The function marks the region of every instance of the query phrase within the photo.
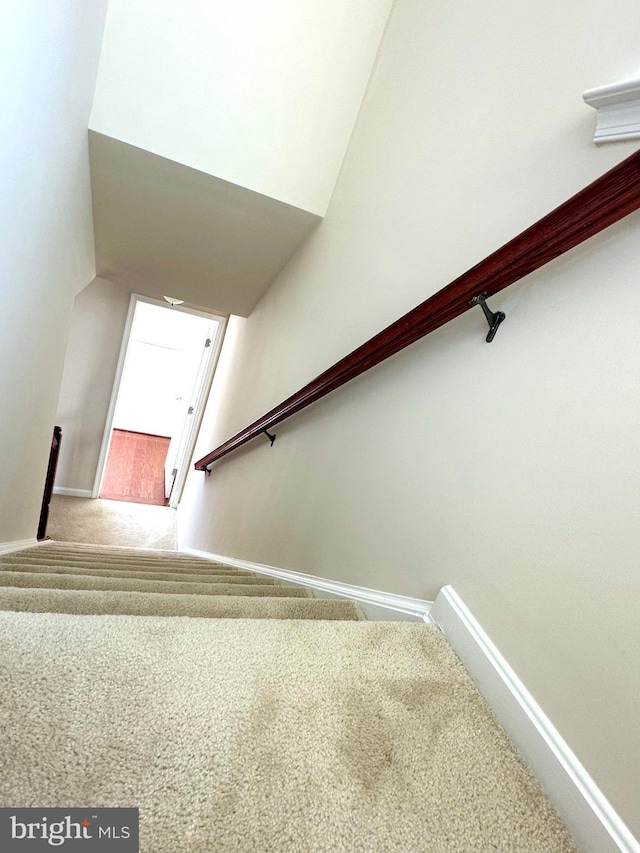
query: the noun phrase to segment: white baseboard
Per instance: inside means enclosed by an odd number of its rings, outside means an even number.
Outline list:
[[[92,498],[93,494],[91,490],[78,489],[62,487],[54,487],[53,492],[54,495],[58,495],[75,497],[82,498]]]
[[[553,725],[451,586],[445,586],[438,595],[430,614],[431,618],[440,628],[493,710],[497,718],[544,789],[583,853],[640,853],[640,845]]]
[[[21,540],[10,542],[0,543],[0,555],[19,551],[39,545],[37,538],[30,539]]]
[[[306,574],[190,548],[183,548],[184,552],[279,579],[291,583],[298,584],[317,591],[324,597],[348,598],[358,602],[367,616],[373,620],[394,618],[402,620],[431,622],[429,614],[433,602],[366,588]]]

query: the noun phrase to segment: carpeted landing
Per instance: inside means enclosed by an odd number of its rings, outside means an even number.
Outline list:
[[[51,503],[47,532],[50,538],[57,541],[98,544],[106,546],[124,545],[135,548],[147,548],[176,549],[176,510],[167,507],[110,500],[53,495]]]
[[[434,626],[397,622],[367,622],[354,602],[313,599],[303,587],[286,586],[186,555],[50,544],[0,558],[0,764],[0,807],[139,806],[142,853],[486,853],[568,853],[576,849],[532,776],[526,770],[444,638]]]

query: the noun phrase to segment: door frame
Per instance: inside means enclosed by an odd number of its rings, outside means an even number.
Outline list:
[[[158,306],[167,310],[195,315],[219,322],[218,332],[208,349],[208,363],[204,373],[191,420],[191,424],[185,457],[189,459],[193,456],[195,446],[226,331],[228,315],[213,311],[203,311],[180,305],[173,306],[161,300],[132,292],[116,370],[91,497],[97,500],[103,483],[111,440],[117,402],[132,331],[136,306],[141,302]],[[176,476],[169,506],[175,509],[180,501],[188,472],[188,467],[186,463]]]

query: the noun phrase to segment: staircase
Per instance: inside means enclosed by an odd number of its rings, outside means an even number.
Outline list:
[[[458,853],[517,851],[524,853],[567,853],[576,849],[533,777],[529,774],[435,625],[367,621],[354,601],[315,600],[308,590],[179,553],[54,543],[0,557],[0,763],[0,807],[139,807],[141,853]]]

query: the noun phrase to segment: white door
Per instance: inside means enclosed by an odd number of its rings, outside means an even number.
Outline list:
[[[198,367],[190,393],[186,397],[180,399],[181,415],[179,424],[172,434],[165,464],[165,494],[171,505],[178,474],[189,465],[198,426],[198,414],[202,407],[202,401],[208,391],[209,384],[207,380],[211,371],[211,362],[216,356],[215,341],[218,323],[214,321],[206,328]]]
[[[113,428],[170,437],[170,443],[164,468],[166,497],[170,498],[170,506],[176,507],[184,485],[226,326],[226,318],[176,306],[133,294],[118,365],[93,494],[97,498],[102,484]]]

